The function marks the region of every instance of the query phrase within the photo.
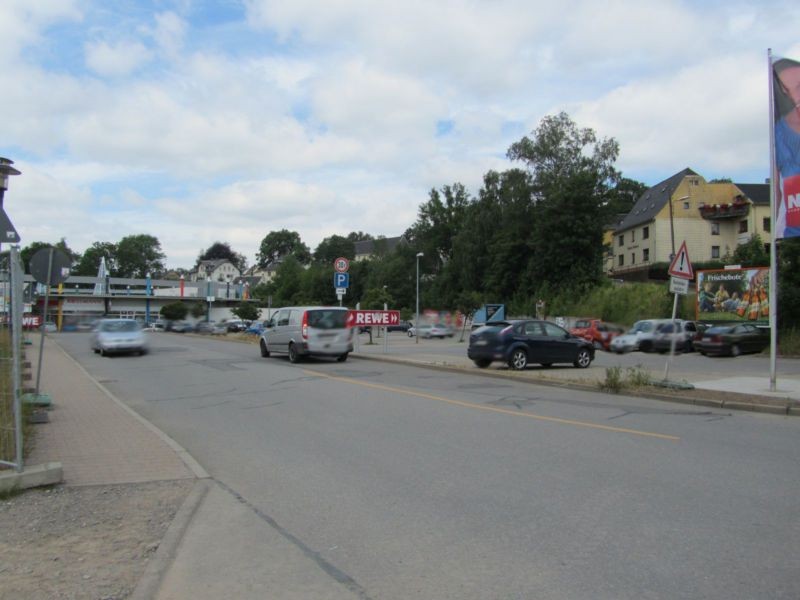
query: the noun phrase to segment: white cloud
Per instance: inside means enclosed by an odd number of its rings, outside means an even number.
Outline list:
[[[96,73],[103,76],[121,76],[128,75],[148,62],[152,56],[152,52],[139,41],[123,40],[113,44],[103,41],[90,42],[85,45],[86,62],[88,67]]]

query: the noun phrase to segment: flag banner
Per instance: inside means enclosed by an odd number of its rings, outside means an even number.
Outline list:
[[[775,239],[800,236],[800,61],[784,58],[779,58],[772,61],[774,108],[774,152],[778,178],[776,183],[775,224],[774,231]]]

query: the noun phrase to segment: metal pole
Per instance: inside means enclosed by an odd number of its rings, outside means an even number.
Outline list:
[[[668,380],[670,365],[675,352],[676,336],[677,332],[676,315],[679,294],[675,292],[674,297],[672,316],[672,336],[670,353],[665,366],[664,381]]]
[[[22,291],[24,270],[19,266],[19,253],[17,247],[12,245],[9,254],[10,295],[11,305],[9,315],[9,322],[12,329],[12,339],[13,381],[12,388],[14,395],[15,441],[15,459],[17,472],[22,472],[24,467],[23,441],[21,373],[22,331]]]
[[[770,222],[771,226],[769,296],[770,355],[770,384],[769,389],[773,392],[777,391],[776,378],[777,332],[777,240],[776,217],[778,208],[775,203],[777,186],[779,182],[776,163],[774,133],[775,135],[774,92],[774,87],[771,49],[768,49],[769,112],[769,130],[771,173],[770,182]]]
[[[43,313],[43,320],[41,328],[39,359],[37,367],[37,376],[35,392],[35,396],[37,399],[39,395],[41,374],[43,358],[43,348],[46,329],[48,311],[53,259],[54,248],[50,246],[47,275],[46,286],[45,303]]]
[[[670,228],[671,236],[671,249],[670,262],[675,258],[675,243],[674,224],[673,209],[672,196],[670,196],[669,199]]]
[[[416,256],[416,309],[415,332],[415,343],[418,344],[419,340],[419,330],[420,326],[419,317],[419,260],[422,253],[418,253]]]

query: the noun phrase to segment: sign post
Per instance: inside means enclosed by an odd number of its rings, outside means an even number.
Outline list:
[[[336,290],[336,294],[339,301],[339,306],[342,306],[342,300],[347,288],[349,287],[349,260],[345,257],[338,257],[334,262],[334,268],[335,272],[334,277],[334,287]]]
[[[670,291],[674,293],[674,298],[672,316],[672,335],[669,355],[665,366],[664,381],[666,382],[668,378],[670,365],[675,352],[675,348],[677,337],[677,328],[676,319],[678,299],[680,295],[684,295],[688,293],[688,282],[694,278],[694,272],[689,258],[685,240],[682,243],[679,251],[673,259],[668,271],[671,276]]]

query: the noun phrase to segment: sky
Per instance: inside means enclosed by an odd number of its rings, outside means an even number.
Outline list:
[[[116,242],[128,235],[147,234],[158,237],[168,268],[192,268],[200,253],[219,240],[254,263],[261,240],[272,230],[295,230],[312,251],[326,237],[360,231],[376,236],[397,237],[413,224],[431,190],[461,182],[475,196],[487,171],[522,167],[505,156],[510,145],[533,132],[543,117],[565,111],[579,125],[620,143],[617,167],[627,177],[653,185],[689,166],[707,179],[726,177],[742,183],[763,182],[769,175],[768,47],[774,55],[800,58],[800,1],[783,1],[531,0],[139,0],[1,0],[0,5],[0,156],[13,160],[23,175],[11,178],[3,206],[25,246],[35,241],[55,243],[62,238],[79,253],[98,241]]]

